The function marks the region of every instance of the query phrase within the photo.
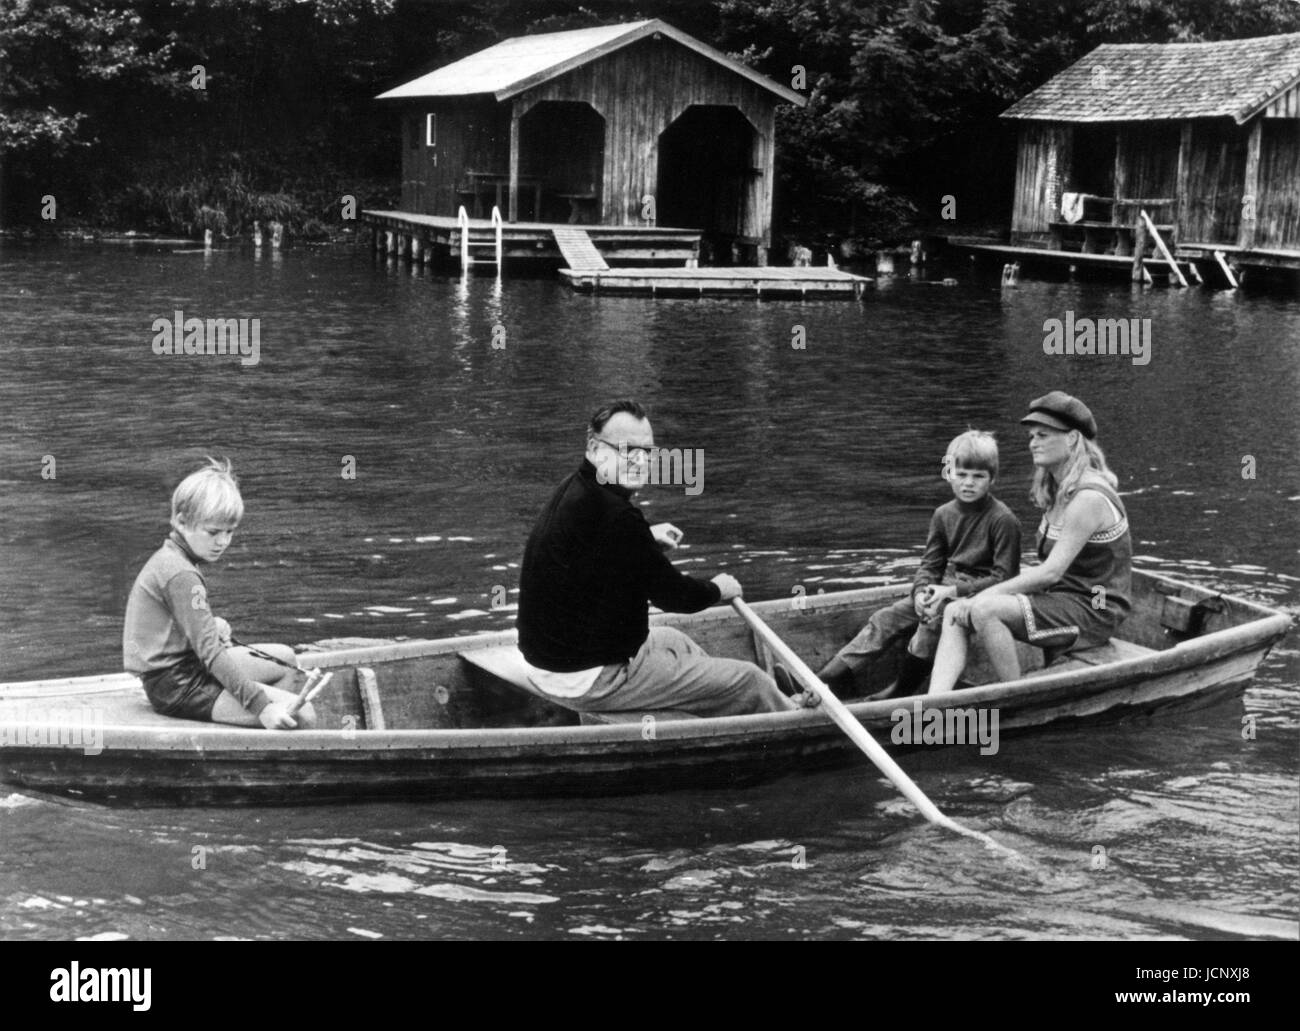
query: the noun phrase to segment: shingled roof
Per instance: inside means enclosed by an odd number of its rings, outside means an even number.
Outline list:
[[[1242,124],[1300,81],[1300,33],[1287,34],[1211,43],[1171,44],[1103,44],[1009,108],[1002,118],[1067,122],[1106,122],[1229,117]]]
[[[643,21],[559,32],[512,37],[379,95],[376,99],[400,99],[491,94],[499,101],[518,95],[528,89],[645,38],[658,35],[669,38],[777,95],[784,101],[804,106],[806,98],[657,18]]]

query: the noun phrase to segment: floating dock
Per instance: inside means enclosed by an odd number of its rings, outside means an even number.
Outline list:
[[[640,267],[601,269],[560,269],[560,276],[573,288],[581,291],[668,296],[740,295],[759,297],[781,296],[859,298],[871,279],[833,268],[789,267],[732,267],[660,268]]]

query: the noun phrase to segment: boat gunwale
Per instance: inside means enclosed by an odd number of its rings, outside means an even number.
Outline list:
[[[182,721],[175,727],[122,723],[103,725],[105,752],[111,730],[113,752],[147,751],[215,758],[222,754],[281,756],[291,753],[332,753],[343,758],[358,753],[410,752],[449,756],[501,749],[579,754],[584,746],[633,745],[655,752],[663,743],[720,747],[739,738],[750,742],[806,734],[821,735],[833,724],[819,708],[782,712],[706,718],[657,720],[654,738],[644,738],[642,723],[490,728],[304,730],[269,738],[264,729]],[[845,703],[857,719],[869,727],[904,704],[910,709],[919,700],[922,710],[960,708],[1010,702],[1032,704],[1036,696],[1057,694],[1061,689],[1082,688],[1072,699],[1085,700],[1144,677],[1165,675],[1260,648],[1270,648],[1292,628],[1290,614],[1234,596],[1208,592],[1262,615],[1250,620],[1149,653],[1093,666],[1031,675],[1012,681],[976,686],[940,696],[924,695]],[[515,641],[515,630],[483,634],[303,655],[329,659],[329,666],[391,660],[393,649],[404,649],[403,658],[461,652]],[[78,678],[0,685],[0,700],[38,699],[80,694],[90,697],[138,686],[138,680],[128,674],[106,674],[83,679],[100,682],[98,690],[61,693],[10,693],[15,689],[73,685]],[[809,596],[803,614],[904,593],[906,583]],[[0,745],[0,752],[84,751],[83,744],[65,743]],[[711,622],[738,618],[730,607],[715,607],[692,616]],[[1209,590],[1156,573],[1137,571],[1173,586],[1203,593]],[[0,726],[61,726],[57,721],[0,719]],[[788,598],[755,603],[758,610],[790,610]]]

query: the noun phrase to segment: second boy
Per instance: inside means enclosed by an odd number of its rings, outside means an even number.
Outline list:
[[[909,596],[875,612],[868,623],[819,673],[820,678],[846,697],[852,697],[856,671],[906,637],[910,638],[897,682],[875,697],[918,693],[930,669],[941,629],[943,609],[951,599],[972,595],[1019,572],[1021,544],[1020,523],[1008,507],[989,493],[998,471],[998,450],[993,435],[972,429],[955,437],[945,453],[943,477],[953,489],[954,499],[940,506],[932,516],[925,550]]]

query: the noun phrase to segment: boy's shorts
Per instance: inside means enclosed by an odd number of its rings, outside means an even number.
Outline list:
[[[192,652],[174,666],[145,673],[141,677],[147,696],[154,710],[163,716],[211,722],[213,707],[223,688]]]

